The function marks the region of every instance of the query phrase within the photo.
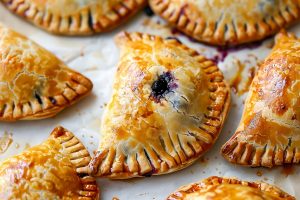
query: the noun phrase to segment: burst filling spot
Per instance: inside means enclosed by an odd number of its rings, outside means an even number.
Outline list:
[[[151,89],[152,89],[151,96],[155,101],[156,102],[160,102],[160,99],[164,97],[167,93],[171,92],[173,89],[177,88],[177,84],[173,81],[175,81],[173,75],[172,76],[171,72],[165,72],[161,75],[157,77],[159,78],[157,80],[153,82]]]

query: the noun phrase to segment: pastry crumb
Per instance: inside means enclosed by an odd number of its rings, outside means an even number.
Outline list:
[[[256,172],[257,177],[258,175],[260,178],[263,174],[263,172],[259,170]]]
[[[9,133],[5,131],[3,136],[1,137],[0,138],[0,154],[1,154],[5,153],[13,141],[12,137],[12,133]]]
[[[31,147],[29,143],[26,143],[24,149],[27,149]]]
[[[91,71],[95,71],[98,70],[97,66],[93,66],[91,67],[86,69],[85,72]]]
[[[145,196],[149,194],[146,192],[144,193],[138,194],[138,196]]]
[[[83,47],[80,51],[80,55],[82,58],[85,54]]]

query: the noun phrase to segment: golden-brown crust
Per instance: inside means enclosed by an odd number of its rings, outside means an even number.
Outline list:
[[[41,144],[28,149],[20,154],[7,159],[0,164],[0,199],[72,199],[97,200],[99,197],[99,191],[96,182],[96,180],[88,175],[88,164],[91,159],[89,153],[80,141],[69,131],[61,127],[57,127],[53,131],[48,139]]]
[[[93,85],[89,79],[67,67],[64,63],[51,53],[46,50],[24,36],[0,24],[0,121],[31,120],[47,118],[55,115],[66,107],[71,105],[91,92]]]
[[[49,0],[45,1],[33,0],[1,0],[8,9],[14,13],[47,31],[55,34],[66,35],[89,35],[108,31],[125,22],[129,17],[133,15],[146,5],[147,0],[127,0],[123,1],[119,0],[91,0],[87,1],[63,0]]]
[[[198,199],[209,200],[213,199],[216,200],[229,199],[233,200],[248,199],[253,199],[278,200],[295,200],[295,198],[276,187],[272,185],[266,183],[260,182],[252,182],[242,181],[232,178],[224,178],[212,176],[197,183],[187,185],[180,188],[175,192],[168,197],[167,200],[187,200]]]
[[[273,1],[261,0],[250,0],[241,2],[238,0],[233,1],[231,0],[205,0],[201,1],[183,0],[150,0],[150,5],[154,11],[186,34],[200,41],[215,45],[236,45],[248,42],[260,40],[276,33],[282,28],[289,26],[294,22],[300,18],[300,2],[297,0],[277,0]]]
[[[276,44],[272,52],[266,59],[260,68],[252,83],[245,107],[242,119],[236,132],[232,137],[222,148],[222,154],[230,162],[253,167],[259,166],[272,167],[276,165],[291,164],[300,162],[300,141],[299,137],[300,133],[300,66],[300,40],[291,35],[282,33],[277,36]]]
[[[213,145],[221,130],[226,117],[230,101],[230,92],[221,72],[215,64],[191,49],[174,39],[164,39],[158,36],[139,33],[120,33],[115,40],[121,49],[121,57],[115,79],[113,95],[102,120],[102,132],[103,136],[98,151],[90,164],[93,175],[118,179],[170,173],[186,167],[191,164]],[[168,90],[159,96],[155,96],[153,87],[161,78],[168,82]]]

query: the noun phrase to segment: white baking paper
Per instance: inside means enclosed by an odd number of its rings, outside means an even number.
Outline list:
[[[114,43],[114,35],[123,30],[132,31],[139,31],[167,36],[173,35],[171,30],[158,16],[148,17],[145,13],[141,12],[125,25],[110,33],[87,37],[64,37],[51,35],[15,16],[0,5],[0,21],[8,26],[25,35],[55,54],[64,61],[72,68],[82,73],[91,79],[94,84],[93,93],[77,104],[67,109],[52,119],[37,121],[6,123],[0,123],[0,138],[6,132],[12,134],[13,142],[5,153],[0,154],[0,160],[23,151],[26,147],[38,144],[47,138],[52,129],[58,125],[64,126],[80,138],[92,153],[97,147],[98,141],[101,140],[100,133],[100,123],[103,112],[111,94],[114,74],[118,60],[119,52]],[[217,142],[209,152],[191,166],[175,173],[167,175],[120,181],[115,181],[104,179],[98,179],[102,199],[109,200],[115,197],[124,200],[129,200],[141,199],[145,200],[164,199],[172,192],[182,185],[197,181],[212,175],[234,177],[251,181],[260,180],[275,184],[287,192],[300,198],[300,181],[299,166],[285,171],[281,166],[275,169],[249,168],[233,165],[224,160],[219,152],[221,147],[236,129],[242,113],[243,102],[247,94],[241,95],[232,94],[232,105],[224,128]],[[272,38],[259,45],[250,45],[251,48],[242,48],[238,50],[230,50],[224,61],[218,64],[230,83],[235,76],[238,70],[242,70],[243,80],[239,85],[242,89],[248,79],[249,70],[263,60],[270,51],[273,40]],[[184,43],[211,58],[222,57],[215,47],[211,47],[195,42],[175,32],[176,36]],[[300,24],[289,30],[300,36]]]

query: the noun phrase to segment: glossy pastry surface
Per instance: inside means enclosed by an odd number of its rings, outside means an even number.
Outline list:
[[[57,127],[53,131],[48,139],[39,145],[32,147],[17,155],[9,158],[0,163],[0,199],[34,199],[82,199],[91,200],[98,199],[99,193],[95,179],[87,175],[88,171],[87,165],[91,159],[88,152],[78,139],[70,132],[61,127]]]
[[[203,180],[200,182],[181,187],[175,192],[168,197],[167,200],[242,200],[240,199],[247,200],[294,200],[296,199],[278,188],[272,185],[266,183],[260,182],[252,182],[242,181],[232,178],[225,178],[217,177],[213,176]]]
[[[220,133],[228,109],[230,98],[229,89],[221,73],[215,64],[173,38],[164,39],[160,37],[141,33],[120,33],[116,39],[117,43],[121,50],[121,56],[115,78],[112,97],[107,106],[102,122],[102,139],[98,150],[90,165],[94,175],[115,178],[129,178],[141,176],[155,175],[173,172],[186,167],[192,163],[212,146]]]
[[[26,37],[0,24],[0,120],[4,121],[27,120],[41,119],[51,117],[55,115],[68,106],[76,102],[88,94],[91,90],[93,85],[91,81],[81,74],[70,69],[54,55]]]
[[[300,55],[300,40],[294,36],[284,33],[277,35],[276,44],[271,53],[266,59],[260,67],[258,72],[253,81],[249,93],[242,118],[237,130],[230,140],[223,146],[222,151],[223,156],[232,163],[251,166],[257,166],[272,167],[276,165],[299,163],[300,159]]]
[[[88,35],[101,32],[104,32],[112,29],[128,20],[129,17],[133,15],[146,5],[146,0],[46,0],[42,1],[38,0],[1,0],[6,7],[14,13],[34,24],[37,26],[42,28],[51,33],[66,35]]]
[[[236,45],[248,42],[260,40],[276,33],[282,28],[286,27],[299,19],[300,15],[300,2],[297,0],[275,0],[271,1],[265,0],[246,0],[242,1],[238,0],[150,0],[150,4],[153,10],[177,28],[195,39],[204,42],[216,45]]]

